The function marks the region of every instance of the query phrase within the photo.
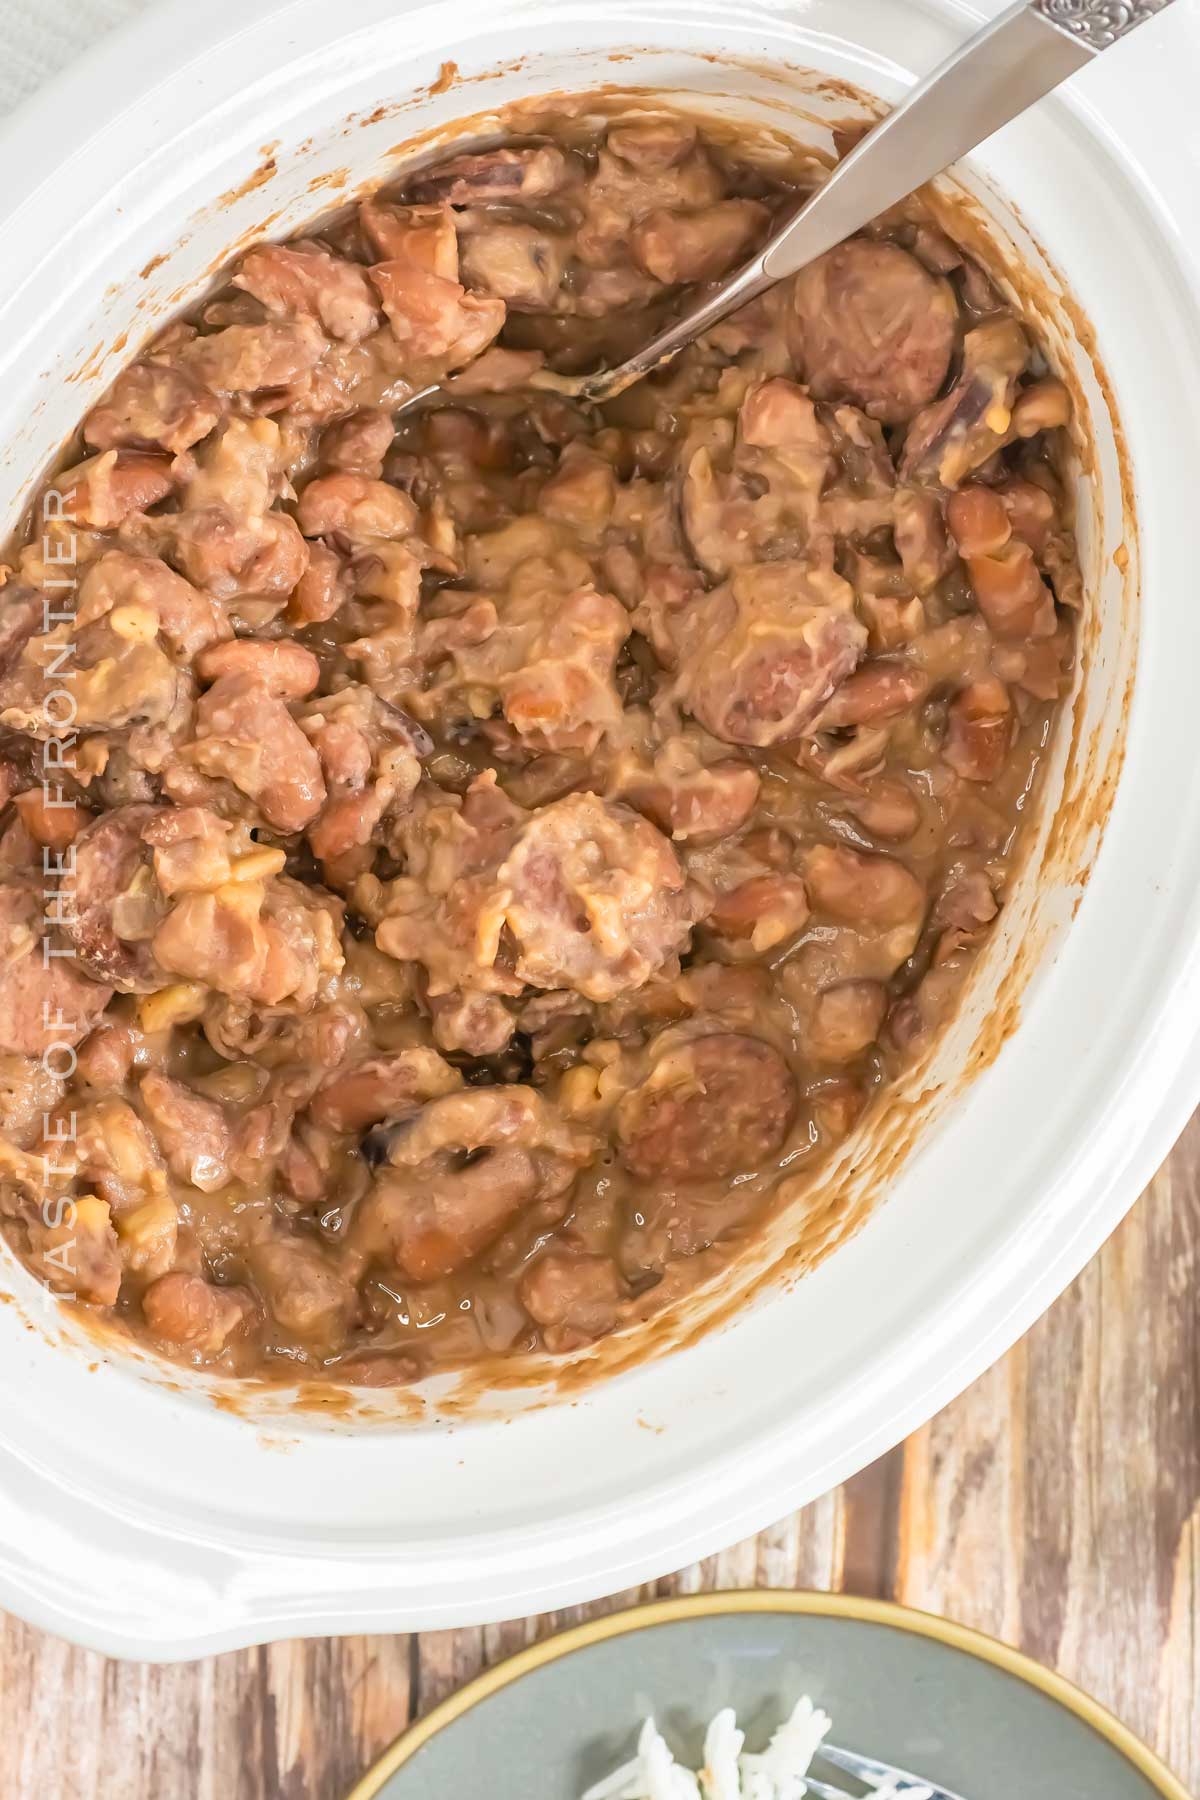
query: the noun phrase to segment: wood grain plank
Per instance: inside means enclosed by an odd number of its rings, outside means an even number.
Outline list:
[[[0,1734],[0,1794],[29,1800],[336,1800],[406,1723],[484,1667],[554,1630],[661,1594],[755,1585],[838,1589],[896,1597],[992,1631],[1062,1670],[1117,1710],[1200,1792],[1200,1121],[1196,1120],[1133,1213],[1087,1271],[1016,1349],[910,1441],[833,1493],[753,1538],[637,1590],[552,1614],[450,1633],[285,1643],[167,1668],[110,1662],[0,1616],[0,1680],[14,1730]]]

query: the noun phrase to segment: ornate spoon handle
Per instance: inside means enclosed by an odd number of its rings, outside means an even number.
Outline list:
[[[1166,8],[1172,0],[1032,0],[1033,8],[1050,23],[1085,44],[1090,50],[1098,52],[1110,47],[1137,26]]]

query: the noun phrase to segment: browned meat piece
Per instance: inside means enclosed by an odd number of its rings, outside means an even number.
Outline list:
[[[636,812],[583,793],[540,808],[519,831],[515,844],[498,871],[498,882],[508,897],[503,917],[516,946],[515,972],[521,980],[540,988],[569,987],[598,1002],[637,988],[687,945],[691,927],[703,909],[667,840]]]
[[[969,683],[955,697],[948,708],[946,738],[942,753],[947,764],[964,779],[981,782],[993,781],[1005,766],[1013,733],[1013,715],[1007,689],[1002,682],[989,678]]]
[[[954,561],[937,495],[922,488],[900,487],[895,491],[893,528],[896,548],[900,558],[905,578],[918,595],[926,595],[952,569]]]
[[[353,595],[353,583],[349,567],[336,552],[318,541],[309,545],[309,564],[293,592],[288,605],[288,616],[298,627],[325,622],[334,617]]]
[[[352,343],[365,339],[379,326],[380,316],[375,297],[362,267],[332,255],[317,246],[299,248],[271,245],[252,250],[244,259],[232,283],[258,299],[268,312],[289,319],[314,318],[328,337]]]
[[[308,830],[309,843],[317,858],[340,875],[357,876],[370,862],[370,849],[386,817],[406,807],[421,777],[419,757],[432,750],[432,741],[409,717],[365,687],[351,684],[332,696],[314,699],[300,714],[299,724],[319,756],[328,796],[318,819]]]
[[[458,221],[460,269],[464,284],[495,297],[515,309],[535,312],[554,310],[570,255],[570,241],[562,234],[519,221],[498,222],[485,214],[463,214]]]
[[[328,349],[326,337],[316,319],[308,317],[291,322],[272,321],[254,325],[232,325],[211,335],[196,337],[177,351],[177,358],[187,373],[218,394],[228,395],[271,389],[284,390],[311,372]]]
[[[1057,625],[1053,595],[1042,579],[1029,544],[1014,535],[1009,511],[1001,497],[987,488],[971,486],[952,495],[947,514],[950,531],[967,567],[968,575],[979,609],[992,631],[1001,638],[1051,637]]]
[[[14,885],[0,886],[0,1051],[45,1058],[50,1069],[66,1065],[68,1048],[77,1044],[86,1036],[112,997],[112,988],[93,981],[80,969],[71,948],[57,939],[48,920],[56,910],[35,891]]]
[[[635,807],[674,840],[695,845],[708,845],[734,833],[750,817],[758,798],[761,784],[758,772],[748,764],[726,757],[707,763],[686,737],[673,737],[651,758],[631,756],[618,761],[611,777],[613,793]]]
[[[395,437],[395,425],[391,414],[383,409],[365,408],[334,423],[321,434],[319,459],[324,467],[376,479],[382,478],[385,459]]]
[[[229,1338],[246,1324],[252,1313],[251,1301],[242,1289],[217,1287],[199,1275],[173,1271],[152,1283],[142,1296],[142,1312],[151,1335],[167,1345],[209,1355],[215,1354],[224,1348]]]
[[[319,1124],[337,1132],[362,1132],[372,1125],[408,1112],[412,1107],[452,1093],[462,1086],[462,1076],[431,1048],[415,1047],[384,1057],[373,1058],[335,1074],[320,1087],[309,1103],[309,1115]]]
[[[407,183],[407,190],[417,201],[444,201],[455,206],[485,204],[490,201],[527,201],[543,199],[558,192],[568,177],[568,164],[562,151],[550,144],[518,149],[501,148],[458,156],[416,176]]]
[[[671,1182],[716,1179],[760,1169],[779,1154],[797,1111],[795,1082],[780,1053],[759,1038],[724,1032],[679,1041],[671,1032],[662,1038],[646,1081],[623,1100],[617,1111],[617,1128],[625,1164],[639,1179]]]
[[[664,118],[611,127],[607,135],[607,148],[633,168],[651,176],[678,165],[696,148],[697,134],[695,126],[682,119]]]
[[[460,284],[429,272],[405,256],[373,266],[369,272],[400,351],[418,365],[432,360],[444,371],[462,367],[485,349],[497,336],[505,320],[504,300],[470,293]]]
[[[107,1204],[96,1196],[84,1195],[66,1202],[60,1219],[55,1206],[47,1207],[41,1216],[29,1221],[30,1266],[51,1293],[71,1301],[79,1301],[99,1307],[110,1307],[116,1303],[120,1290],[122,1267],[120,1250]]]
[[[816,845],[804,857],[804,874],[813,908],[833,919],[855,927],[886,930],[918,924],[925,912],[926,896],[922,884],[904,864],[891,856],[861,853],[842,846]]]
[[[387,1164],[353,1220],[352,1241],[359,1254],[388,1261],[414,1282],[432,1281],[452,1273],[482,1253],[523,1206],[563,1202],[580,1168],[594,1156],[597,1145],[591,1134],[565,1121],[549,1103],[529,1087],[472,1088],[425,1105],[411,1122],[399,1124],[389,1136]]]
[[[601,456],[576,443],[566,446],[560,458],[558,467],[542,489],[539,499],[539,511],[542,516],[565,523],[584,538],[593,539],[601,535],[611,520],[617,492],[615,475],[612,466]]]
[[[888,1000],[887,991],[881,983],[868,981],[850,981],[833,986],[819,995],[804,1040],[805,1053],[818,1062],[841,1064],[850,1062],[877,1040],[886,1011]]]
[[[187,662],[200,651],[231,636],[231,628],[226,617],[211,596],[197,590],[155,557],[132,556],[112,549],[89,565],[80,583],[76,625],[80,628],[103,618],[133,636],[144,627],[149,632],[156,628],[172,651]]]
[[[168,363],[148,360],[134,364],[120,375],[103,401],[88,415],[83,428],[86,443],[98,451],[123,448],[138,450],[160,449],[174,455],[186,451],[216,428],[225,410],[214,394],[185,371]]]
[[[429,1007],[434,1037],[440,1049],[448,1053],[462,1053],[474,1057],[495,1057],[508,1047],[516,1027],[512,1013],[496,995],[465,990],[457,990],[448,994],[429,998]]]
[[[865,663],[847,678],[818,717],[817,725],[820,730],[836,730],[891,718],[909,709],[924,697],[930,686],[929,678],[923,670],[902,662],[879,659]]]
[[[135,804],[104,814],[87,827],[76,841],[71,870],[62,876],[60,891],[61,930],[74,947],[80,966],[97,980],[126,993],[148,993],[165,986],[168,978],[153,955],[152,940],[168,909],[168,902],[154,878],[151,847],[142,834],[160,816],[161,808]]]
[[[539,1258],[522,1278],[519,1291],[522,1304],[543,1331],[543,1340],[552,1351],[565,1352],[578,1348],[610,1332],[616,1324],[625,1290],[618,1269],[610,1256],[551,1251]]]
[[[152,1071],[144,1076],[140,1085],[141,1098],[173,1176],[205,1193],[218,1191],[230,1183],[231,1130],[223,1108],[181,1082]]]
[[[181,512],[130,521],[122,537],[128,548],[164,554],[193,585],[227,601],[242,596],[277,596],[281,607],[305,571],[309,552],[292,517],[273,508],[283,483],[284,445],[279,426],[267,419],[233,419],[199,454],[194,475],[186,482]]]
[[[284,833],[302,830],[316,818],[328,797],[319,756],[285,704],[262,680],[249,673],[224,675],[198,700],[194,740],[181,748],[176,761],[183,773],[193,770],[211,779],[226,782],[249,802],[253,813],[269,826]],[[165,780],[172,793],[187,786],[169,769]]]
[[[303,491],[298,506],[298,520],[305,537],[341,536],[351,542],[375,539],[400,539],[414,531],[417,523],[417,511],[411,499],[400,489],[386,482],[350,473],[340,473],[315,478]]]
[[[178,478],[170,458],[138,451],[109,449],[56,477],[56,491],[62,495],[63,508],[79,526],[98,531],[111,531],[123,524],[131,515],[145,511],[173,493]]]
[[[618,601],[589,587],[563,596],[548,613],[543,593],[531,592],[502,601],[493,616],[494,628],[452,648],[452,670],[420,700],[421,716],[436,717],[452,707],[460,693],[462,711],[490,711],[497,700],[507,722],[529,748],[592,754],[605,736],[619,733],[623,709],[614,678],[617,656],[630,630],[630,617]]]
[[[110,1019],[103,1019],[80,1045],[78,1050],[77,1075],[84,1085],[101,1092],[111,1092],[122,1088],[130,1078],[134,1068],[145,1053],[143,1035],[133,1027],[117,1024]]]
[[[781,561],[736,572],[728,583],[702,598],[685,615],[686,635],[676,690],[680,699],[712,735],[731,743],[764,746],[799,737],[811,727],[840,684],[855,668],[865,648],[867,633],[854,614],[852,589],[831,570]]]
[[[792,291],[791,344],[810,390],[816,399],[852,401],[874,418],[890,424],[905,422],[935,398],[947,375],[957,336],[958,316],[953,290],[897,245],[855,237],[810,264],[795,278]]]
[[[0,1137],[26,1150],[42,1137],[44,1118],[55,1108],[62,1097],[63,1081],[37,1058],[5,1052],[0,1054]]]
[[[255,1246],[247,1259],[257,1289],[269,1306],[271,1315],[288,1335],[320,1347],[327,1353],[343,1343],[356,1309],[357,1297],[353,1287],[318,1244],[300,1239],[280,1240]]]
[[[301,645],[288,641],[260,641],[252,639],[242,639],[220,644],[202,651],[196,659],[196,671],[202,680],[214,683],[224,678],[249,678],[260,684],[273,696],[284,699],[302,699],[312,692],[320,678],[320,665],[313,653]]]
[[[731,199],[692,212],[680,213],[658,210],[649,213],[636,224],[631,237],[632,252],[643,270],[666,285],[716,280],[747,257],[770,223],[768,208],[753,200]]]
[[[1008,439],[1017,391],[1017,380],[1029,362],[1030,346],[1023,330],[1011,317],[1006,317],[978,326],[964,336],[961,374],[952,390],[913,418],[904,442],[899,472],[903,480],[936,480],[947,489],[955,489],[976,469],[980,468]]]
[[[332,897],[278,876],[266,883],[247,879],[209,890],[185,892],[157,931],[152,948],[163,968],[223,993],[273,1006],[289,1003],[296,1008],[310,1007],[320,992],[342,970],[344,959],[340,946],[340,913]]]
[[[818,546],[829,537],[830,523],[825,516],[834,500],[822,497],[839,468],[834,450],[842,440],[818,414],[810,397],[793,382],[777,377],[750,390],[739,412],[737,443],[729,472],[720,472],[707,445],[683,456],[681,520],[688,545],[698,564],[713,578],[725,577],[732,569],[795,554],[798,545]],[[865,521],[869,530],[890,519],[890,467],[888,463],[887,505],[876,520]],[[857,516],[835,521],[848,532],[859,528]],[[813,560],[829,560],[823,551]]]

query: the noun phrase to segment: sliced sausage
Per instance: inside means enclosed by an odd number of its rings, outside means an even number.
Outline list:
[[[125,993],[150,993],[166,985],[168,978],[154,955],[151,942],[169,907],[154,877],[152,850],[142,833],[160,817],[164,809],[149,805],[131,805],[100,816],[79,835],[74,847],[74,874],[62,878],[62,930],[76,949],[81,966],[97,979]]]
[[[934,399],[946,378],[957,338],[958,312],[952,288],[897,245],[854,237],[807,266],[795,279],[792,291],[791,342],[809,388],[815,399],[850,401],[884,424],[904,423]]]
[[[622,1101],[617,1111],[617,1130],[624,1162],[634,1175],[644,1180],[689,1181],[722,1178],[759,1169],[778,1154],[795,1117],[797,1102],[795,1080],[779,1052],[760,1039],[739,1033],[715,1033],[666,1048],[656,1058],[649,1078]]]
[[[715,736],[731,743],[763,747],[800,736],[810,729],[839,686],[853,671],[866,648],[867,632],[853,611],[853,591],[834,571],[796,562],[777,562],[741,570],[689,610],[677,692],[692,713]]]
[[[521,829],[496,878],[508,895],[504,917],[517,947],[516,973],[523,981],[543,989],[568,988],[600,1002],[642,986],[668,959],[685,949],[698,908],[675,852],[660,832],[632,810],[590,794],[571,795],[538,809]]]

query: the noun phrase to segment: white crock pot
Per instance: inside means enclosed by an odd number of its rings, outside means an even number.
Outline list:
[[[40,1302],[34,1283],[7,1260],[0,1320],[0,1604],[43,1626],[116,1654],[170,1659],[286,1635],[441,1626],[533,1612],[629,1586],[756,1530],[845,1477],[927,1418],[1006,1349],[1090,1258],[1162,1158],[1200,1093],[1200,834],[1198,521],[1200,517],[1200,134],[1193,96],[1200,63],[1200,12],[1192,0],[1176,6],[978,154],[971,183],[993,217],[1000,247],[1034,273],[1054,358],[1075,380],[1094,440],[1079,491],[1091,598],[1081,687],[1053,749],[1049,800],[999,941],[938,1061],[838,1174],[845,1213],[890,1177],[888,1196],[848,1244],[797,1283],[778,1239],[708,1309],[757,1280],[766,1293],[678,1353],[621,1368],[618,1344],[558,1390],[424,1396],[390,1421],[354,1408],[289,1414],[283,1399],[250,1395],[218,1406],[209,1385],[101,1345]],[[289,232],[393,167],[400,144],[525,95],[614,84],[695,96],[711,108],[811,135],[813,118],[847,113],[842,80],[894,98],[989,12],[939,0],[580,0],[438,1],[170,0],[47,89],[0,133],[0,516],[11,521],[89,401],[157,320],[195,295],[246,234]],[[1058,294],[1061,276],[1091,325]]]

